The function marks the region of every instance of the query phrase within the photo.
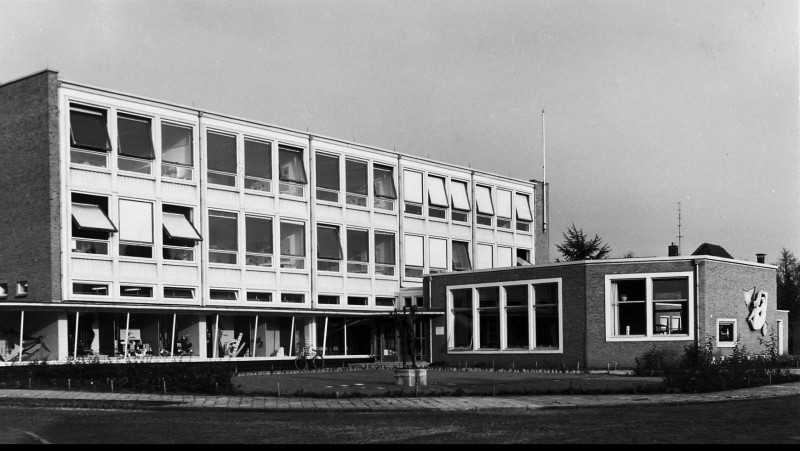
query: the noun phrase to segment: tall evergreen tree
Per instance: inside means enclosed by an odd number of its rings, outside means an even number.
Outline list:
[[[793,253],[785,248],[782,248],[778,261],[774,264],[778,267],[776,278],[777,278],[777,308],[784,310],[793,310],[800,309],[800,265]]]
[[[586,234],[573,223],[563,235],[564,240],[561,244],[557,244],[556,249],[563,255],[563,261],[573,261],[601,259],[606,258],[611,251],[610,247],[602,242],[602,240],[596,233],[593,239],[588,238]],[[555,261],[562,261],[560,258]]]

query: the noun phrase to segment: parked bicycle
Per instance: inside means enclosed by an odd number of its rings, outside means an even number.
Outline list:
[[[324,368],[324,358],[321,352],[309,346],[305,346],[301,351],[299,351],[295,359],[295,365],[297,369],[302,371],[312,369],[320,370]]]

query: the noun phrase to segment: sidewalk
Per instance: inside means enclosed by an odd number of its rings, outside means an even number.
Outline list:
[[[800,382],[718,392],[698,394],[591,395],[570,395],[493,396],[473,397],[408,397],[386,398],[360,397],[332,399],[265,396],[220,396],[106,393],[73,391],[6,389],[0,390],[0,407],[7,406],[145,410],[177,410],[186,411],[212,409],[262,411],[326,411],[333,410],[353,412],[396,411],[488,411],[514,409],[521,410],[615,406],[635,404],[677,404],[758,399],[796,395],[800,395]]]

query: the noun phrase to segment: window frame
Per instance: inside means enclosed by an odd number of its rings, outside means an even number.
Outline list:
[[[426,182],[428,196],[427,197],[428,217],[435,220],[448,221],[448,212],[449,206],[447,188],[447,178],[443,176],[435,175],[428,173]]]
[[[472,256],[470,250],[470,245],[473,244],[469,241],[456,240],[452,240],[450,246],[452,254],[451,261],[452,259],[452,271],[468,271],[474,269],[474,265],[472,261]],[[456,244],[466,244],[466,249],[465,253],[467,258],[468,267],[464,268],[459,265],[457,268],[456,261],[456,257],[459,253],[456,250]]]
[[[344,255],[341,243],[341,226],[337,225],[319,223],[316,225],[317,229],[317,271],[340,273],[341,271],[341,263],[344,259]],[[322,236],[319,229],[331,229],[336,236],[336,244],[338,248],[338,256],[332,257],[327,256],[325,257],[321,256],[320,247],[320,240]],[[330,265],[328,267],[324,267],[320,264]]]
[[[732,348],[736,346],[738,338],[738,323],[736,318],[716,318],[716,333],[715,331],[716,346],[719,348]],[[733,335],[732,340],[728,341],[729,340],[723,341],[720,338],[720,326],[723,324],[732,325],[732,331]]]
[[[518,192],[514,194],[514,213],[516,220],[515,230],[518,232],[527,233],[531,233],[531,226],[533,222],[533,212],[530,203],[530,194]],[[519,214],[524,205],[523,214]]]
[[[237,174],[238,164],[238,145],[239,137],[236,133],[207,128],[205,137],[206,165],[206,182],[210,187],[217,188],[221,187],[235,189],[239,187]],[[233,141],[233,172],[216,167],[212,169],[211,165],[212,161],[212,142],[211,135]],[[222,147],[218,148],[214,147],[213,153],[224,151]],[[217,156],[224,156],[226,161],[230,155],[214,155]]]
[[[187,182],[194,182],[195,152],[195,126],[190,124],[161,120],[160,123],[160,154],[161,170],[160,174],[162,179],[170,179],[170,181],[177,180]],[[187,145],[190,153],[189,157],[190,163],[180,162],[165,158],[165,127],[170,127],[174,129],[183,129],[188,130],[188,136],[190,141]],[[168,150],[174,149],[174,146]]]
[[[70,292],[72,296],[90,296],[94,298],[111,298],[111,291],[113,287],[113,283],[109,282],[87,281],[76,280],[72,280],[70,287]],[[99,287],[105,287],[105,293],[100,294],[82,293],[78,293],[74,290],[76,285],[85,285],[89,286],[93,285]]]
[[[315,152],[315,160],[314,164],[315,168],[315,197],[317,202],[328,202],[338,204],[340,204],[341,184],[341,159],[340,155],[327,152]],[[336,159],[336,188],[326,187],[321,187],[319,183],[321,170],[319,165],[321,159]]]
[[[375,262],[375,275],[381,277],[396,277],[397,257],[397,240],[395,232],[391,231],[373,230],[373,251]],[[389,237],[392,238],[387,242],[391,242],[392,262],[390,263],[378,260],[378,235]]]
[[[394,211],[394,205],[397,198],[397,192],[395,180],[395,166],[377,163],[373,163],[372,165],[373,183],[372,181],[374,197],[373,205],[375,209]],[[379,187],[386,180],[390,182],[391,192],[387,194],[383,193],[384,189]],[[379,171],[382,171],[382,175],[379,178]],[[384,176],[388,172],[388,177]]]
[[[513,203],[514,193],[509,189],[501,188],[497,188],[496,191],[497,204],[496,213],[496,223],[498,229],[508,230],[512,230],[512,219],[514,215]],[[501,208],[504,211],[507,207],[507,211],[501,212]],[[507,198],[507,206],[504,199]]]
[[[119,171],[127,172],[133,174],[152,176],[153,172],[153,163],[155,160],[155,149],[153,139],[153,122],[152,118],[130,113],[117,112],[117,167]],[[141,122],[147,124],[147,136],[139,139],[146,139],[149,145],[149,152],[145,152],[146,155],[137,154],[124,150],[128,146],[123,146],[120,120]],[[121,162],[124,162],[142,165],[142,168],[146,168],[146,172],[142,170],[135,170],[128,168],[123,168]]]
[[[476,225],[480,227],[494,227],[494,218],[495,214],[494,203],[492,196],[492,186],[476,184],[475,187],[475,202],[476,206],[475,210],[476,216]],[[488,191],[488,198],[479,194],[484,190]],[[491,213],[486,212],[491,210]]]
[[[162,241],[162,249],[161,256],[164,261],[172,263],[181,261],[188,262],[195,262],[196,249],[198,242],[203,241],[202,235],[198,231],[193,222],[194,212],[194,207],[163,203],[162,202],[161,207]],[[182,216],[186,222],[191,228],[197,238],[178,237],[172,237],[164,220],[165,214],[170,215]],[[169,210],[177,210],[175,211],[165,211],[165,207]],[[168,258],[167,254],[171,254]]]
[[[243,187],[246,191],[256,193],[272,193],[273,167],[272,155],[273,143],[268,139],[245,135],[243,138],[243,161],[244,171],[243,176],[244,178]],[[266,146],[267,156],[266,160],[268,165],[266,177],[255,175],[248,173],[248,154],[252,155],[255,149],[251,147],[251,151],[248,151],[248,143],[258,145],[262,145]]]
[[[245,236],[244,240],[245,248],[245,265],[250,269],[255,269],[259,268],[270,269],[274,267],[274,256],[275,252],[274,245],[274,218],[269,216],[250,214],[245,214]],[[272,252],[263,252],[251,251],[249,248],[249,238],[250,236],[249,219],[260,221],[268,221],[269,225],[269,231],[268,235],[269,241],[269,248]],[[253,263],[251,265],[251,258]]]
[[[129,259],[129,258],[136,259],[151,260],[155,257],[154,253],[155,243],[155,216],[154,214],[155,206],[153,202],[144,201],[136,199],[122,198],[118,198],[118,250],[120,258]],[[149,226],[150,230],[149,237],[149,241],[143,241],[135,239],[127,239],[123,238],[123,211],[127,212],[130,208],[131,204],[144,204],[149,206]],[[149,256],[123,254],[123,246],[129,247],[133,251],[139,250],[145,252],[149,251]],[[140,226],[135,223],[133,228],[139,230],[143,229],[144,223]],[[128,207],[123,208],[123,203],[127,203]],[[134,215],[137,217],[141,215]]]
[[[369,199],[370,173],[369,162],[361,159],[345,157],[345,204],[348,208],[369,209]],[[363,186],[359,186],[354,188],[354,184],[358,182],[358,180],[351,182],[350,170],[356,168],[357,164],[359,171],[359,176],[361,171],[361,166],[363,166],[363,172],[364,182]]]
[[[286,218],[281,218],[279,222],[278,238],[279,268],[282,270],[287,270],[306,271],[306,261],[308,257],[307,223],[305,221]],[[284,254],[283,247],[284,234],[283,236],[284,224],[294,226],[298,226],[302,228],[302,254]]]
[[[109,131],[109,109],[70,101],[68,105],[69,123],[69,130],[70,164],[91,168],[109,170],[109,156],[112,152],[112,146]],[[82,114],[98,116],[102,118],[105,143],[102,147],[77,141],[75,137],[74,127],[72,113],[74,111]],[[74,156],[76,153],[90,159],[80,163]]]
[[[424,185],[423,172],[416,170],[404,168],[403,171],[403,184],[404,214],[422,217],[423,215]],[[415,182],[418,177],[419,183],[418,190],[416,189],[408,190],[410,184]],[[409,193],[414,193],[414,199],[409,199]],[[409,176],[409,174],[413,174],[413,180]]]
[[[404,234],[403,247],[403,278],[413,278],[417,279],[421,278],[425,271],[425,238],[423,235],[411,234]],[[413,265],[409,264],[409,247],[407,246],[410,237],[416,241],[418,238],[420,245],[420,252],[419,259],[420,265]],[[409,275],[409,269],[414,274],[420,273],[417,275]]]
[[[365,276],[370,275],[371,252],[370,233],[369,229],[353,227],[347,227],[346,232],[347,252],[346,250],[347,264],[346,272],[347,272],[349,276]],[[365,251],[358,254],[360,255],[365,255],[367,260],[355,260],[351,258],[356,254],[351,255],[351,234],[357,234],[362,235],[366,239],[366,243],[360,243],[366,245]]]
[[[634,273],[622,274],[608,274],[604,275],[605,299],[605,316],[606,342],[642,342],[681,341],[694,340],[697,321],[695,314],[695,284],[694,273],[690,271],[675,272]],[[655,334],[653,324],[653,304],[664,301],[653,300],[653,280],[662,279],[676,279],[678,278],[686,278],[688,300],[687,298],[688,321],[686,334]],[[621,280],[633,280],[637,279],[645,279],[645,335],[615,335],[614,326],[617,321],[616,317],[615,302],[612,298],[612,283]]]
[[[240,261],[238,257],[240,241],[239,221],[240,217],[240,212],[220,209],[209,208],[207,209],[208,235],[208,263],[211,265],[239,265]],[[212,211],[233,216],[234,217],[229,216],[219,215],[219,217],[235,220],[235,226],[233,229],[236,234],[234,238],[236,242],[235,249],[211,249],[212,241],[215,241],[212,234],[211,225]],[[212,254],[220,256],[228,255],[229,256],[233,256],[233,262],[217,261],[212,261]]]
[[[305,156],[307,152],[307,148],[294,144],[278,143],[278,179],[279,185],[278,194],[283,195],[302,198],[305,197],[305,187],[308,183],[308,175],[305,166]],[[284,175],[283,166],[283,156],[292,154],[296,154],[290,163],[299,163],[299,172],[303,177],[295,176]]]

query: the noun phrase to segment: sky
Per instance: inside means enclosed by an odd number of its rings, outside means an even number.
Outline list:
[[[0,84],[49,68],[65,80],[424,157],[517,178],[544,180],[549,184],[550,260],[560,256],[555,247],[572,223],[591,237],[598,235],[611,249],[611,256],[666,256],[670,243],[680,244],[681,255],[689,255],[704,242],[720,245],[736,259],[756,261],[755,253],[766,253],[766,263],[774,263],[784,247],[800,257],[800,72],[798,68],[798,2],[794,0],[293,0],[109,0],[101,1],[1,0],[0,5]]]

